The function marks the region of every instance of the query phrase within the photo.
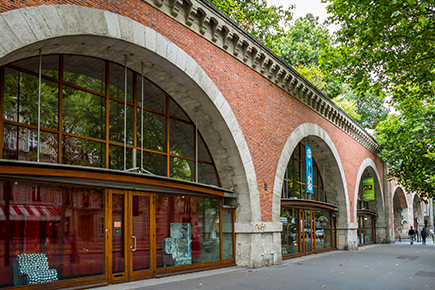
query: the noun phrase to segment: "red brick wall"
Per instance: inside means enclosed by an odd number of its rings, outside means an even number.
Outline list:
[[[262,222],[272,221],[272,190],[278,161],[285,143],[295,128],[306,122],[316,123],[326,131],[334,142],[340,156],[345,172],[349,196],[349,201],[353,201],[349,212],[353,213],[355,185],[358,170],[362,162],[367,158],[374,159],[382,179],[382,166],[375,156],[352,138],[342,131],[265,78],[211,43],[142,1],[138,0],[117,1],[103,0],[62,0],[58,1],[48,0],[41,1],[33,0],[21,1],[0,0],[0,13],[11,10],[29,6],[59,4],[70,4],[97,8],[102,9],[128,17],[149,26],[172,41],[194,58],[216,84],[230,105],[242,129],[251,153],[257,176],[262,212]],[[264,182],[268,184],[267,191],[264,190]]]

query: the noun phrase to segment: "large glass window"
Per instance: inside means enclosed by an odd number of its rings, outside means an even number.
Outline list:
[[[282,199],[304,199],[316,201],[327,202],[324,192],[323,180],[317,165],[314,159],[313,170],[313,193],[306,193],[306,170],[305,149],[305,145],[299,143],[291,156],[285,173],[282,192]]]
[[[219,180],[213,160],[205,143],[194,123],[179,105],[161,89],[139,74],[122,65],[91,57],[71,55],[42,55],[41,104],[38,104],[39,94],[39,56],[14,62],[0,68],[0,94],[3,98],[3,126],[2,159],[37,161],[123,170],[131,170],[220,186]],[[38,106],[40,110],[40,120],[38,124]],[[38,137],[38,125],[40,126],[40,133]]]
[[[0,181],[0,261],[0,287],[25,285],[56,281],[77,277],[86,277],[104,274],[104,233],[105,225],[104,190],[95,188],[90,188],[32,183],[17,181]]]
[[[297,209],[281,208],[281,215],[280,220],[282,224],[281,240],[282,248],[282,255],[294,254],[299,252],[299,245],[300,241],[299,237],[300,227],[300,223]]]
[[[156,223],[157,267],[166,267],[218,261],[220,260],[220,219],[219,200],[214,198],[208,198],[184,196],[173,196],[161,195],[156,197]],[[233,222],[226,218],[224,222]]]

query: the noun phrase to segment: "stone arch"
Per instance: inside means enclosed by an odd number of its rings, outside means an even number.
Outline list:
[[[407,233],[411,224],[411,220],[409,218],[409,208],[408,201],[406,197],[406,194],[401,186],[397,186],[392,190],[393,194],[392,198],[393,204],[392,203],[393,221],[393,231],[395,238],[399,238],[399,235],[402,239],[407,237]],[[406,220],[406,224],[402,223]]]
[[[242,130],[230,106],[216,85],[196,60],[174,43],[151,28],[129,18],[100,9],[69,5],[43,5],[9,11],[1,14],[0,21],[0,66],[24,58],[38,55],[40,48],[44,54],[69,53],[103,58],[118,63],[123,63],[127,54],[127,67],[141,73],[141,63],[144,62],[144,75],[163,89],[175,99],[192,119],[197,121],[198,127],[207,143],[214,158],[223,187],[233,189],[238,194],[238,206],[237,222],[254,221],[261,221],[261,214],[258,190],[253,162]]]
[[[313,156],[318,163],[328,163],[331,165],[325,173],[324,180],[326,192],[336,192],[335,201],[339,208],[338,225],[339,228],[347,228],[350,221],[349,208],[349,204],[346,181],[343,167],[337,150],[333,141],[326,131],[318,125],[313,123],[304,123],[294,130],[284,146],[277,167],[275,178],[273,193],[273,202],[272,209],[274,222],[279,221],[281,202],[281,195],[284,176],[286,169],[292,153],[299,142],[305,138],[313,148]]]
[[[361,191],[362,185],[362,180],[364,173],[374,178],[374,185],[375,193],[381,193],[375,195],[375,204],[374,202],[375,210],[378,214],[377,218],[376,229],[377,230],[376,235],[377,243],[385,243],[388,233],[388,223],[386,219],[385,209],[386,209],[384,196],[382,183],[375,162],[371,158],[367,158],[361,163],[357,176],[354,199],[354,210],[353,214],[356,221],[357,213],[357,205],[359,192]]]

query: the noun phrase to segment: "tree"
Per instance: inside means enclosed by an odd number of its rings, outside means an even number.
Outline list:
[[[400,85],[407,87],[418,87],[419,92],[417,97],[421,99],[433,98],[435,90],[434,78],[435,74],[435,3],[421,0],[367,1],[361,0],[325,0],[330,3],[326,9],[333,15],[327,21],[341,25],[342,29],[337,32],[339,46],[331,48],[327,56],[323,58],[323,67],[334,72],[347,82],[360,94],[370,93],[381,96],[391,94],[393,101],[400,102],[410,94],[393,94],[394,88]]]
[[[234,20],[248,32],[258,39],[263,43],[270,48],[272,48],[274,42],[284,34],[292,18],[292,14],[291,9],[293,9],[295,5],[291,5],[286,9],[282,6],[268,6],[267,1],[263,0],[210,0],[217,8]]]
[[[339,45],[333,47],[329,47],[329,51],[319,59],[322,67],[331,73],[335,73],[340,80],[347,82],[365,104],[369,104],[373,99],[380,100],[388,95],[388,102],[398,110],[376,126],[376,135],[381,151],[380,157],[389,164],[389,177],[395,179],[409,192],[426,193],[434,197],[434,142],[435,138],[434,121],[434,102],[435,88],[433,80],[435,75],[435,3],[419,0],[370,1],[354,0],[349,1],[339,0],[328,0],[328,12],[332,14],[328,21],[341,25],[342,29],[337,32]]]
[[[435,103],[418,100],[417,98],[410,99],[400,107],[400,114],[390,114],[388,118],[377,126],[377,131],[375,136],[379,143],[382,149],[380,157],[389,164],[389,174],[390,178],[398,180],[403,187],[409,192],[416,192],[420,194],[427,194],[431,197],[435,197]]]
[[[327,27],[319,23],[319,18],[307,13],[306,17],[301,17],[295,20],[294,24],[289,27],[285,34],[274,42],[272,50],[286,62],[294,66],[297,71],[315,85],[322,91],[326,93],[329,98],[333,98],[338,95],[340,87],[334,78],[319,66],[319,59],[325,48],[334,44],[335,42],[334,38],[331,36]]]

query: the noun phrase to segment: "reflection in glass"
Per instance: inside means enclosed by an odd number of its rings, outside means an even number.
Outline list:
[[[62,162],[63,164],[78,165],[82,166],[99,167],[105,167],[105,145],[102,143],[94,141],[78,138],[68,136],[64,136],[62,144],[63,155]]]
[[[143,153],[143,169],[147,171],[149,173],[156,175],[166,176],[167,174],[167,156],[165,155],[158,154],[145,151]],[[139,168],[141,164],[140,161],[141,156],[140,154],[140,150],[137,150],[137,165]]]
[[[5,119],[31,125],[37,126],[38,116],[38,105],[39,83],[38,77],[6,68],[5,71],[5,104],[4,109]],[[44,79],[42,79],[41,86],[41,127],[53,129],[58,129],[58,84]]]
[[[37,161],[37,130],[5,124],[3,132],[4,136],[3,143],[3,159],[15,160]],[[41,144],[40,151],[40,162],[54,163],[58,163],[58,136],[57,134],[41,131],[40,140]]]
[[[149,109],[163,113],[166,113],[166,93],[154,84],[145,78],[143,78],[144,98],[144,107]],[[142,90],[141,75],[137,75],[137,104],[142,107]]]
[[[194,125],[172,119],[170,121],[170,153],[176,155],[191,158],[195,158],[195,136]]]
[[[166,126],[167,120],[166,116],[164,116],[143,110],[143,134],[144,132],[143,140],[143,144],[144,148],[157,151],[163,152],[167,152],[166,137]],[[141,132],[141,120],[142,114],[140,108],[137,111],[137,143],[140,148],[142,139]]]
[[[64,81],[78,86],[90,90],[104,94],[105,92],[105,61],[100,59],[90,57],[70,55],[64,55],[64,68],[63,77]]]
[[[295,191],[295,196],[297,199],[301,199],[301,185],[298,183],[294,183]]]
[[[312,251],[312,216],[311,211],[304,211],[304,228],[303,235],[305,250],[306,251],[303,252],[308,253]]]
[[[109,95],[116,98],[120,99],[124,101],[125,99],[125,67],[114,63],[110,63],[109,70]],[[127,102],[133,103],[133,71],[127,68]]]
[[[210,155],[203,139],[201,135],[199,133],[198,135],[198,160],[210,162],[212,162],[212,160],[211,155]]]
[[[183,180],[194,181],[195,175],[195,165],[193,161],[188,160],[179,158],[171,157],[170,158],[170,177]]]
[[[113,145],[109,145],[109,168],[111,169],[124,170],[124,147],[122,146]],[[126,148],[126,168],[127,170],[136,167],[133,158],[135,149],[130,148]]]
[[[316,250],[324,249],[332,247],[331,246],[331,215],[329,211],[315,211],[315,246]]]
[[[145,170],[154,174],[192,181],[198,176],[199,182],[218,186],[219,181],[212,157],[202,136],[195,131],[195,126],[181,107],[159,87],[131,70],[127,69],[127,86],[125,82],[125,67],[108,61],[86,56],[68,55],[48,55],[42,57],[41,122],[40,161],[85,166],[93,166],[123,170],[123,152],[112,143],[124,144],[124,138],[127,145],[135,148],[135,152],[128,151],[127,162],[128,168],[141,166],[141,160]],[[17,61],[2,67],[4,84],[0,89],[3,97],[3,159],[37,161],[35,150],[37,147],[34,130],[38,128],[39,56]],[[143,159],[139,159],[142,139],[145,151]],[[124,91],[127,91],[128,103],[125,110]],[[127,122],[127,130],[124,129],[124,115]],[[142,82],[144,98],[142,105]],[[199,166],[195,167],[197,155]],[[196,136],[198,141],[197,148],[195,142]],[[106,161],[106,154],[111,157]],[[59,72],[62,63],[63,71]],[[155,154],[158,151],[165,155]],[[106,153],[106,147],[111,149]],[[172,158],[176,155],[181,158]]]
[[[169,103],[169,112],[171,116],[187,121],[190,121],[189,117],[187,115],[180,107],[172,98],[170,98]]]
[[[299,182],[301,181],[300,168],[300,162],[296,160],[294,160],[294,165],[295,177],[295,181],[299,181]]]
[[[63,130],[66,132],[83,136],[101,139],[105,140],[105,98],[79,90],[74,89],[69,87],[65,87],[63,97]]]
[[[105,215],[104,200],[104,190],[100,189],[57,185],[42,184],[18,181],[0,181],[1,194],[0,199],[1,208],[4,213],[1,229],[0,256],[0,287],[24,285],[25,280],[14,281],[14,262],[18,262],[17,256],[25,258],[31,263],[36,253],[40,257],[47,258],[49,272],[44,273],[50,275],[54,272],[57,276],[47,275],[47,282],[70,279],[76,277],[88,277],[104,274],[104,219]]]
[[[373,242],[373,230],[372,221],[373,221],[372,217],[368,216],[364,216],[366,217],[363,217],[364,221],[365,231],[365,238],[364,242],[365,244]]]
[[[281,208],[280,220],[282,224],[281,240],[282,248],[282,255],[294,254],[299,252],[299,237],[298,239],[299,231],[299,223],[298,210],[294,209],[285,208]]]
[[[124,112],[125,108],[124,103],[118,102],[119,101],[110,100],[109,123],[109,136],[110,140],[115,142],[124,143]],[[127,105],[127,139],[126,143],[133,146],[134,122],[134,107]]]
[[[162,196],[156,196],[156,230],[157,258],[156,256],[157,267],[165,267],[186,265],[216,261],[220,260],[220,238],[219,203],[218,199],[183,196]]]
[[[42,75],[48,76],[54,78],[59,79],[59,55],[43,55],[42,58]],[[17,61],[13,63],[13,65],[33,72],[39,75],[39,66],[40,60],[38,55],[37,57],[33,57]]]
[[[293,175],[293,159],[290,159],[290,160],[287,167],[288,175],[287,175],[289,180],[293,180],[294,176]]]
[[[125,262],[124,239],[125,223],[124,219],[125,203],[125,196],[121,195],[113,194],[112,197],[112,260],[112,273],[121,273],[125,271]]]
[[[132,219],[133,223],[132,228],[134,239],[132,246],[134,247],[134,251],[132,251],[132,263],[133,271],[148,269],[150,268],[150,200],[149,196],[132,196]]]
[[[214,165],[198,162],[198,182],[200,183],[214,185],[219,186],[218,178],[215,169]]]

